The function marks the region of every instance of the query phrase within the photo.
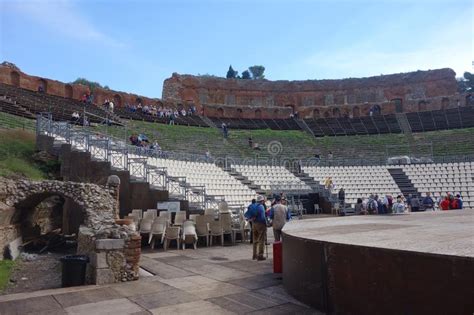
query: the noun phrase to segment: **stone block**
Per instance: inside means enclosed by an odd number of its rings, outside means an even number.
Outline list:
[[[97,253],[92,253],[90,256],[90,265],[96,268],[108,268],[106,253],[107,252],[101,252]]]
[[[103,268],[101,269],[96,269],[95,272],[95,284],[100,285],[109,284],[117,282],[115,278],[114,274],[112,270],[108,268]]]
[[[96,249],[99,250],[105,250],[122,249],[124,248],[125,242],[123,239],[100,239],[95,241]]]

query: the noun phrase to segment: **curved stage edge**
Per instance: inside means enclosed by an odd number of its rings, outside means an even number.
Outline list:
[[[415,213],[403,215],[338,217],[292,221],[283,228],[283,284],[287,292],[299,300],[327,314],[474,314],[474,209],[441,212]]]

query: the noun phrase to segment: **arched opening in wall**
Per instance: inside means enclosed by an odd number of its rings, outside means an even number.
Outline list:
[[[395,112],[400,113],[402,113],[404,111],[403,108],[403,103],[401,98],[395,98],[397,99],[392,99],[391,101],[395,106]]]
[[[442,109],[445,109],[449,107],[450,103],[450,99],[446,97],[443,97],[441,103]]]
[[[352,111],[352,116],[355,117],[360,117],[360,108],[357,106],[355,106]]]
[[[120,95],[119,94],[115,94],[113,100],[115,108],[116,107],[121,107],[122,105],[122,100]]]
[[[261,119],[262,117],[262,113],[260,109],[256,109],[258,110],[255,110],[255,118],[257,119]]]
[[[427,105],[426,101],[420,101],[418,104],[418,110],[421,111],[426,111],[427,109]]]
[[[58,235],[67,235],[78,234],[80,225],[84,224],[85,218],[85,212],[83,208],[73,200],[58,193],[41,193],[33,194],[15,205],[15,211],[10,221],[11,225],[19,227],[18,231],[21,236],[25,252],[39,252],[43,251],[65,253],[72,252],[75,248],[75,242],[67,242]],[[40,241],[47,238],[47,243]],[[51,235],[49,238],[45,236]]]
[[[217,117],[219,118],[223,118],[224,116],[224,109],[220,107],[220,108],[217,109]]]
[[[138,97],[137,97],[135,101],[136,104],[143,104],[142,98]]]
[[[11,85],[18,87],[20,87],[20,74],[16,71],[11,71],[10,74],[10,81]]]
[[[315,119],[319,119],[320,117],[320,111],[318,109],[314,109],[313,112],[313,118]]]
[[[242,109],[238,108],[237,110],[236,117],[240,119],[243,118],[243,113]]]
[[[273,111],[273,117],[271,118],[275,119],[278,119],[279,117],[280,112],[278,111],[280,110],[276,109]]]
[[[48,89],[47,82],[45,79],[39,79],[38,82],[38,91],[41,92],[47,93],[47,87]]]
[[[338,118],[341,116],[340,109],[338,108],[333,108],[332,112],[333,116],[333,117]]]
[[[324,118],[329,118],[330,116],[330,112],[329,111],[325,111],[324,114]]]
[[[285,107],[291,108],[291,113],[295,113],[295,105],[291,104],[286,104]]]
[[[474,105],[474,96],[473,98],[472,94],[468,94],[465,98],[465,105],[467,106]]]
[[[71,98],[72,100],[73,96],[73,88],[70,84],[66,84],[65,87],[65,97],[67,98]]]

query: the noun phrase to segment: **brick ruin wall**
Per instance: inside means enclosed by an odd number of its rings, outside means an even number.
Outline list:
[[[139,97],[144,104],[164,105],[170,107],[196,105],[199,111],[210,117],[245,118],[288,118],[293,111],[298,111],[301,118],[344,117],[354,117],[368,115],[371,107],[375,104],[381,105],[383,115],[398,112],[414,112],[449,108],[460,105],[465,106],[467,96],[457,94],[457,84],[454,70],[447,69],[420,71],[363,78],[353,78],[338,80],[274,81],[264,80],[244,80],[174,74],[164,81],[162,99],[148,97],[98,88],[93,91],[95,104],[101,104],[107,99],[112,99],[117,106],[123,106],[127,103],[134,105]],[[70,84],[26,74],[19,70],[8,66],[0,66],[0,83],[8,84],[35,91],[42,85],[46,93],[61,97],[78,99],[89,91],[89,87],[79,84]]]
[[[174,74],[164,81],[162,98],[165,103],[175,103],[194,104],[208,116],[212,117],[245,118],[288,118],[290,113],[294,110],[299,112],[300,116],[304,118],[335,117],[354,117],[368,115],[371,107],[375,104],[381,105],[383,115],[397,112],[409,112],[447,108],[460,105],[465,105],[465,96],[457,94],[457,84],[454,71],[447,68],[438,70],[420,71],[363,78],[354,78],[337,80],[276,81],[231,79]]]
[[[35,76],[29,75],[17,69],[6,66],[0,66],[0,83],[11,85],[30,90],[37,91],[39,86],[42,86],[46,93],[56,96],[75,99],[79,100],[82,96],[90,91],[89,87],[81,84],[70,84]],[[95,88],[93,92],[94,98],[94,103],[99,104],[103,104],[106,99],[113,100],[116,106],[123,106],[126,104],[135,104],[138,98],[140,98],[144,104],[156,104],[160,103],[160,100],[156,98],[150,98],[143,96],[99,88]]]

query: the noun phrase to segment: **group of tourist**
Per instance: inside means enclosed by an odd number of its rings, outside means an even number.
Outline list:
[[[81,96],[80,101],[86,105],[92,105],[93,103],[94,97],[92,93],[88,92],[86,92]]]
[[[129,137],[129,138],[131,145],[141,148],[144,151],[148,151],[151,153],[155,152],[156,153],[160,153],[162,150],[160,146],[156,140],[152,143],[150,143],[148,138],[144,135],[143,134],[139,134],[139,135],[134,134]]]
[[[185,109],[169,108],[161,106],[151,105],[143,105],[140,103],[136,104],[125,104],[125,108],[132,113],[136,112],[155,117],[164,118],[168,118],[170,123],[170,124],[174,124],[174,120],[178,117],[182,116],[182,117],[194,115],[196,114],[196,107],[193,105],[188,108],[188,110]]]
[[[251,228],[251,241],[253,244],[253,254],[252,259],[258,261],[265,260],[264,253],[264,247],[267,243],[266,236],[268,226],[272,226],[275,241],[281,241],[281,232],[286,222],[290,220],[291,215],[286,204],[286,200],[285,195],[281,194],[274,197],[273,201],[269,204],[267,204],[265,199],[262,195],[258,195],[256,199],[253,199],[251,204],[248,207],[244,215],[246,219],[250,222]]]
[[[403,194],[397,195],[395,200],[391,194],[380,197],[381,196],[371,194],[366,198],[358,198],[355,207],[355,214],[382,214],[411,212],[428,211],[433,211],[437,208],[441,210],[458,210],[463,208],[463,201],[459,193],[455,195],[449,192],[448,192],[443,196],[440,192],[440,196],[436,201],[432,198],[431,193],[428,192],[425,197],[412,196],[410,193],[406,199]],[[341,203],[341,194],[339,194],[339,200]]]

